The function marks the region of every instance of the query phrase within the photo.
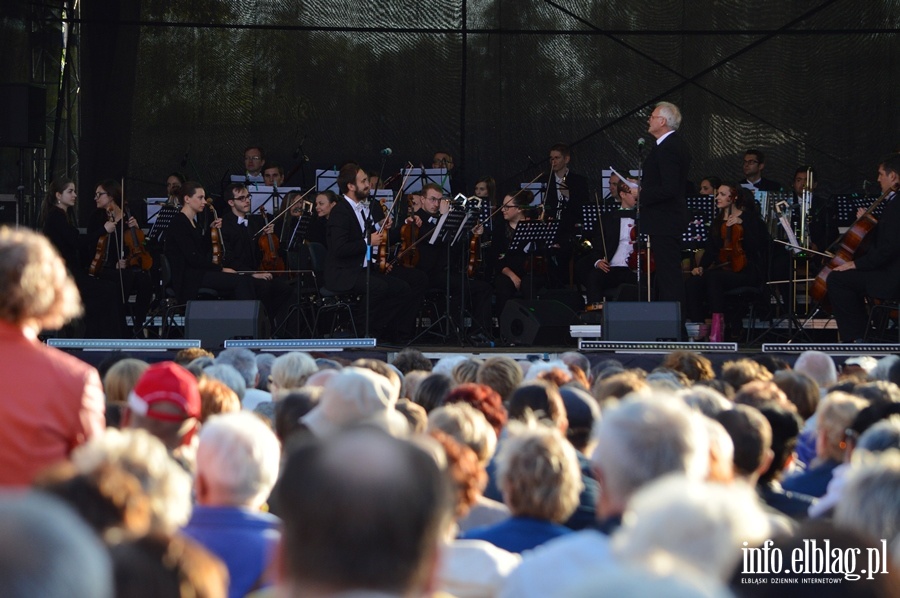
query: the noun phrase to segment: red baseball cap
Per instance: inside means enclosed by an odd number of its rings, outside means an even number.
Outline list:
[[[173,362],[161,362],[150,366],[140,378],[128,398],[129,408],[136,414],[163,421],[180,421],[193,417],[199,417],[201,412],[201,401],[196,378],[189,371]],[[179,408],[174,412],[170,410],[159,410],[160,406],[167,403]]]

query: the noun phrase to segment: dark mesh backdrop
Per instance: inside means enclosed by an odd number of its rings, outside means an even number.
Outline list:
[[[133,193],[161,195],[166,174],[179,169],[217,192],[226,172],[241,173],[243,148],[250,143],[262,145],[269,160],[292,170],[299,141],[311,161],[290,182],[312,184],[314,168],[328,168],[354,158],[371,170],[380,167],[379,149],[391,146],[385,177],[407,161],[429,165],[434,150],[450,150],[469,193],[477,176],[490,175],[508,186],[532,179],[544,166],[549,145],[561,140],[573,144],[573,168],[599,183],[601,167],[636,167],[638,137],[646,132],[647,107],[660,98],[674,101],[684,112],[682,131],[694,152],[693,179],[712,173],[729,180],[740,178],[743,149],[756,146],[768,154],[765,175],[788,186],[798,165],[816,164],[824,193],[861,191],[863,178],[873,181],[878,158],[899,146],[897,101],[900,0],[747,3],[742,0],[655,2],[573,0],[568,2],[431,0],[386,2],[201,0],[189,3],[143,0],[141,8],[127,167]]]

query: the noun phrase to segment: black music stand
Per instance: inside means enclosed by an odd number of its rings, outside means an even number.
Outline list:
[[[859,208],[868,209],[878,196],[863,195],[857,194],[850,194],[848,195],[837,195],[832,197],[837,207],[837,211],[838,225],[848,227],[855,223],[857,219],[857,212]],[[873,210],[872,215],[876,218],[880,218],[886,202],[882,202]]]
[[[450,210],[442,215],[434,229],[429,236],[428,243],[433,245],[439,242],[446,245],[445,312],[412,340],[410,344],[414,344],[418,339],[445,321],[447,322],[447,332],[438,335],[446,341],[455,332],[459,345],[463,346],[463,335],[461,322],[456,322],[451,314],[450,293],[450,254],[451,246],[455,246],[462,234],[466,223],[471,219],[468,211],[463,208],[455,207],[451,204]],[[464,293],[460,299],[464,301]]]
[[[339,174],[339,170],[326,170],[316,169],[316,192],[322,192],[328,190],[332,191],[340,196],[342,194],[337,185],[337,179]]]
[[[149,238],[160,244],[163,243],[165,234],[170,224],[175,216],[180,210],[174,206],[167,205],[163,205],[155,215],[155,219],[148,234]]]
[[[701,195],[685,197],[689,215],[688,225],[682,236],[683,245],[686,249],[695,250],[704,248],[707,241],[709,228],[716,217],[716,203],[714,196]]]
[[[529,221],[519,222],[515,230],[513,237],[510,241],[508,251],[517,251],[521,246],[523,253],[535,253],[540,249],[544,249],[554,243],[559,233],[560,221]],[[534,299],[534,260],[531,259],[531,276],[532,282],[529,289],[529,301]]]

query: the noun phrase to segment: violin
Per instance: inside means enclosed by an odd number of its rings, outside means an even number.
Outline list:
[[[127,265],[145,271],[149,270],[153,264],[152,256],[144,248],[145,236],[142,230],[138,227],[128,227],[130,233],[124,236],[124,243],[127,249],[127,254],[126,261]],[[131,219],[131,215],[125,203],[124,212],[125,223]]]
[[[729,264],[732,272],[740,272],[746,267],[747,259],[742,244],[743,236],[744,232],[741,224],[727,225],[727,217],[722,221],[720,232],[723,243],[722,247],[719,252],[718,261],[722,264]],[[731,217],[731,206],[729,206],[728,216]]]
[[[259,237],[258,242],[259,247],[263,254],[263,257],[260,264],[260,270],[265,271],[281,271],[285,270],[285,264],[283,258],[278,254],[279,246],[279,239],[274,233],[269,232]],[[260,212],[267,228],[269,221],[264,206],[260,206]]]
[[[413,198],[409,195],[408,200],[408,221],[402,225],[400,233],[401,237],[401,247],[400,262],[404,267],[413,268],[419,264],[420,254],[416,246],[419,232],[419,228],[413,220],[414,212]]]
[[[644,264],[648,264],[648,259],[650,260],[647,269],[649,273],[655,272],[655,257],[646,242],[637,243],[638,249],[632,251],[628,258],[627,263],[628,268],[632,270],[637,270],[639,263]],[[630,237],[633,245],[637,242],[637,228],[632,227],[630,233]]]
[[[220,230],[215,227],[211,227],[210,237],[212,245],[212,263],[217,266],[221,266],[224,255],[224,245]],[[208,206],[212,212],[214,220],[218,220],[218,216],[210,198]]]
[[[102,270],[107,254],[108,246],[110,237],[109,233],[105,233],[100,236],[97,243],[95,255],[92,260],[89,267],[89,274],[97,277]],[[108,222],[116,222],[115,214],[111,205],[107,210]]]
[[[480,242],[482,226],[476,226],[473,230],[472,238],[470,239],[467,266],[467,277],[473,278],[477,270],[480,259]],[[481,199],[477,197],[473,197],[468,200],[466,204],[466,208],[475,211],[476,214],[480,214]]]

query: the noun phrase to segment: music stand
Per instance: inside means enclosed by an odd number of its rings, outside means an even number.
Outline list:
[[[279,204],[285,195],[292,192],[301,192],[301,187],[280,187],[260,185],[253,188],[248,188],[251,198],[251,213],[255,213],[259,210],[260,206],[265,206],[270,215],[275,214],[279,209]],[[270,201],[272,205],[268,206]]]
[[[851,194],[847,195],[837,195],[833,198],[837,206],[837,210],[838,226],[849,227],[857,221],[857,212],[859,208],[867,209],[877,198],[877,196],[862,195],[856,194]],[[872,215],[876,218],[880,218],[886,204],[883,202],[873,210]]]
[[[316,191],[320,193],[324,191],[329,190],[340,196],[342,194],[337,185],[337,179],[339,174],[339,170],[328,170],[316,169]]]
[[[447,322],[447,333],[438,335],[447,340],[454,331],[461,346],[463,342],[462,326],[454,320],[451,314],[450,267],[450,254],[451,246],[455,246],[465,228],[465,224],[471,219],[468,211],[463,208],[451,206],[450,210],[442,215],[429,237],[427,242],[432,245],[438,242],[444,243],[446,250],[445,299],[445,312],[412,340],[412,345],[421,337],[445,321]],[[464,292],[461,292],[460,302],[464,302]]]
[[[554,242],[559,233],[560,221],[526,221],[518,223],[508,247],[508,251],[517,251],[521,246],[523,253],[536,253],[539,247],[545,248]],[[531,265],[532,283],[529,290],[530,295],[533,295],[534,288],[533,279],[535,259],[531,259]],[[531,251],[527,250],[531,244]],[[530,301],[534,296],[529,296]]]
[[[369,196],[369,202],[370,204],[374,202],[382,203],[386,215],[390,214],[393,207],[395,197],[391,189],[379,189],[377,190],[371,190]]]
[[[716,216],[716,205],[714,196],[699,195],[685,197],[690,219],[687,227],[682,236],[683,245],[686,249],[695,250],[704,248],[707,241],[709,228]]]
[[[230,183],[235,183],[244,184],[248,186],[252,185],[256,186],[264,183],[264,179],[262,175],[256,175],[252,176],[248,174],[243,175],[230,175]]]
[[[436,184],[440,186],[442,190],[442,194],[447,198],[451,195],[452,191],[449,184],[450,183],[449,170],[446,168],[431,168],[429,169],[424,169],[424,173],[422,179],[424,183],[422,184]]]
[[[538,182],[539,183],[520,183],[520,189],[531,191],[534,197],[534,200],[531,205],[534,206],[539,206],[544,204],[544,194],[546,190],[546,184]]]
[[[174,206],[167,205],[163,205],[154,216],[154,220],[148,235],[149,238],[161,244],[163,242],[165,233],[173,219],[180,210]]]
[[[402,194],[406,195],[420,192],[424,185],[433,182],[429,178],[428,171],[423,168],[409,168],[407,169],[401,169],[402,180],[405,181],[402,188]],[[449,192],[442,191],[443,194],[449,196]],[[431,169],[434,170],[446,170],[444,169]]]

